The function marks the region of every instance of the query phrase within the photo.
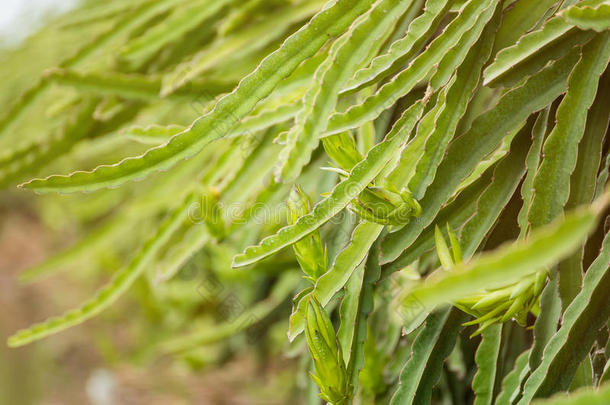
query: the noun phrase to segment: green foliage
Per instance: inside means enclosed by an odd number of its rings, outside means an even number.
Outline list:
[[[297,382],[310,370],[314,385],[293,387],[315,404],[320,398],[331,404],[608,404],[610,251],[608,216],[610,59],[609,2],[605,0],[534,1],[530,0],[359,0],[139,1],[128,7],[118,0],[88,3],[52,22],[17,50],[5,53],[0,71],[17,71],[53,38],[60,52],[21,82],[1,84],[6,113],[0,121],[0,182],[4,197],[32,205],[54,233],[76,230],[82,239],[21,274],[20,281],[30,283],[64,270],[66,278],[86,273],[112,279],[77,308],[17,332],[7,340],[10,347],[22,346],[80,324],[113,307],[123,296],[147,309],[132,321],[142,332],[138,345],[151,361],[162,354],[184,362],[210,350],[216,360],[244,353],[247,341],[268,356],[277,356],[289,345],[292,356],[302,359]],[[242,310],[222,311],[227,294]],[[75,53],[65,42],[67,36],[80,45]]]
[[[610,4],[606,3],[600,3],[602,4],[588,5],[575,4],[562,12],[562,17],[569,23],[585,30],[594,30],[598,32],[602,32],[610,28]]]

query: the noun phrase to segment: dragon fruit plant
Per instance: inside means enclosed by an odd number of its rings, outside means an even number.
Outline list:
[[[100,281],[99,290],[69,311],[14,333],[7,342],[13,349],[45,338],[61,341],[63,332],[108,311],[124,325],[136,325],[133,350],[148,360],[170,355],[174,362],[220,368],[222,358],[265,347],[264,355],[293,358],[292,394],[284,403],[372,404],[547,405],[610,404],[610,237],[606,226],[610,156],[610,1],[604,0],[111,0],[83,2],[76,10],[55,19],[2,61],[2,98],[0,179],[4,198],[14,198],[36,208],[40,221],[58,236],[70,228],[82,238],[19,276],[24,284],[64,272],[78,283],[84,273]],[[149,309],[128,318],[118,310],[126,300]],[[38,54],[44,69],[26,66]],[[236,305],[224,305],[229,290]]]

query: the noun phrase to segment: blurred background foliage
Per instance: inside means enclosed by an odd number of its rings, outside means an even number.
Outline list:
[[[59,338],[17,349],[0,348],[0,404],[187,404],[196,403],[231,404],[290,404],[296,396],[295,369],[301,366],[293,358],[281,355],[288,347],[283,320],[291,313],[287,290],[281,293],[266,312],[265,339],[248,345],[246,335],[213,337],[207,346],[171,356],[159,349],[160,342],[223,322],[222,302],[234,295],[240,300],[241,311],[268,293],[277,270],[264,270],[270,275],[261,277],[261,273],[230,271],[232,253],[216,244],[192,259],[192,264],[162,290],[152,294],[147,280],[139,280],[126,298],[92,322],[64,334]],[[0,334],[3,341],[16,330],[63,311],[86,299],[130,258],[183,192],[183,185],[175,179],[188,177],[195,167],[183,163],[170,182],[158,176],[125,188],[87,195],[35,196],[15,188],[17,183],[41,169],[27,170],[9,180],[3,171],[0,206]],[[141,11],[142,5],[156,2],[112,0],[103,2],[88,0],[63,15],[47,17],[45,25],[18,45],[0,50],[0,104],[8,110],[52,68],[57,66],[98,37],[112,32],[117,22]],[[174,101],[154,100],[145,103],[109,96],[102,99],[110,105],[126,104],[132,108],[123,119],[91,133],[77,144],[51,156],[43,170],[48,173],[90,168],[142,152],[151,146],[128,139],[119,129],[136,124],[190,124],[219,92],[203,90]],[[89,101],[69,86],[50,85],[19,121],[1,133],[0,148],[3,152],[25,149],[58,134],[79,108]],[[160,12],[151,14],[130,30],[108,42],[79,66],[81,72],[118,70],[116,57],[130,38],[137,38],[172,14],[169,6]],[[242,75],[253,69],[266,52],[309,17],[306,12],[269,44],[246,60],[237,59],[233,76],[219,86],[225,91]],[[194,25],[187,50],[172,41],[167,50],[185,58],[212,41],[213,34],[206,24]],[[111,235],[84,255],[69,249],[91,232],[104,233],[105,226]],[[44,268],[33,283],[18,282],[18,274],[39,264],[67,250],[69,255]],[[203,287],[210,268],[225,290],[211,297]],[[254,8],[260,15],[280,13],[288,2],[276,1]],[[233,157],[232,166],[236,170],[255,146],[245,145],[242,153]],[[262,18],[255,13],[239,24],[261,24]],[[213,20],[221,21],[232,11],[224,6]],[[222,145],[202,160],[213,162],[222,149]],[[166,65],[173,63],[155,54],[152,59]],[[143,206],[120,210],[134,200]],[[230,181],[231,169],[217,176]],[[152,63],[140,71],[155,71]],[[296,274],[296,260],[291,264]]]

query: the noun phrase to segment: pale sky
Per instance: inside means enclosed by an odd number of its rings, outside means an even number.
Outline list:
[[[45,15],[61,13],[67,11],[75,5],[78,0],[0,0],[0,43],[14,45],[18,43],[34,31],[39,28]]]

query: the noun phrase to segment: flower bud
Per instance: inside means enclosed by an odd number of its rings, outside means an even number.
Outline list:
[[[370,186],[365,189],[350,205],[350,209],[357,215],[366,220],[384,225],[402,226],[408,223],[412,217],[420,216],[421,212],[421,208],[415,199],[413,199],[410,193],[406,190],[400,193],[394,192],[385,188]]]
[[[322,138],[322,144],[327,154],[338,166],[338,167],[347,172],[350,172],[355,165],[360,162],[363,158],[362,154],[358,151],[353,138],[347,131],[346,132]]]
[[[349,207],[357,216],[370,222],[397,227],[405,226],[411,218],[421,215],[421,208],[407,189],[399,192],[391,187],[378,187],[370,185],[355,199],[351,202]],[[338,167],[336,170],[344,177],[364,158],[358,150],[351,134],[346,132],[323,138],[322,140],[325,151]]]
[[[298,263],[308,279],[313,283],[323,274],[326,272],[328,264],[326,251],[321,241],[320,233],[317,229],[315,232],[293,244],[293,249],[295,253]],[[299,218],[309,212],[311,203],[308,197],[300,188],[295,186],[289,197],[287,204],[288,206],[288,222],[292,224],[296,223]]]
[[[223,213],[220,206],[219,201],[220,196],[217,190],[213,188],[202,187],[198,189],[200,200],[192,206],[189,215],[189,219],[195,223],[204,223],[211,234],[218,238],[222,238],[226,231],[223,219]]]
[[[337,341],[336,334],[329,317],[324,309],[314,297],[310,295],[307,302],[305,333],[310,354],[313,360],[315,373],[311,376],[320,389],[320,397],[331,404],[340,405],[346,404],[350,393],[350,387],[341,349]]]
[[[530,275],[515,283],[499,288],[491,290],[486,290],[455,302],[455,307],[477,318],[464,325],[480,325],[473,336],[480,334],[485,329],[495,323],[502,323],[512,319],[524,326],[527,316],[530,311],[536,315],[536,305],[547,277],[547,271],[540,271],[534,274]],[[442,267],[449,272],[454,266],[462,261],[462,254],[457,238],[447,224],[452,249],[451,253],[445,239],[439,228],[435,228],[435,240],[437,252]]]

